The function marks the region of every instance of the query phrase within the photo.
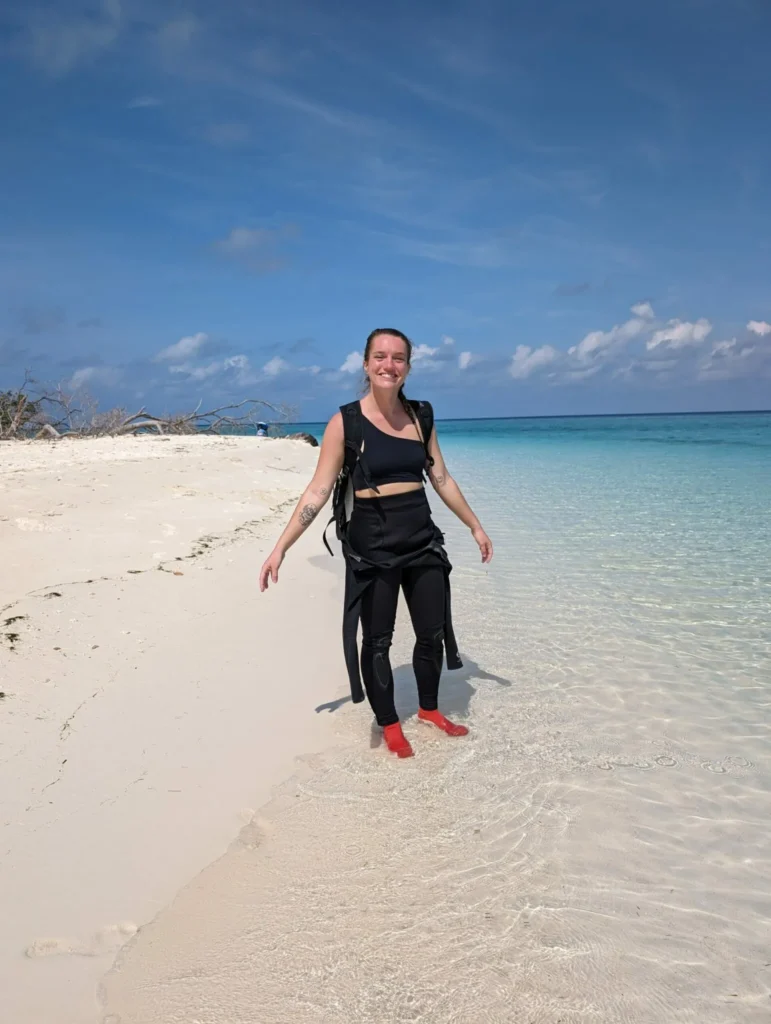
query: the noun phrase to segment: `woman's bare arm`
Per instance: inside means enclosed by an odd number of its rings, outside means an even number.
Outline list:
[[[482,527],[479,520],[470,507],[456,482],[448,471],[438,443],[435,428],[431,434],[428,447],[433,463],[429,474],[429,478],[436,492],[445,504],[471,531],[480,548],[483,562],[490,562],[493,552],[492,543]]]
[[[435,430],[433,430],[429,442],[429,452],[434,461],[429,474],[429,478],[437,494],[452,512],[472,531],[481,525],[479,521],[471,509],[456,482],[449,473],[439,446]]]
[[[339,412],[329,422],[325,431],[314,476],[301,497],[286,527],[277,542],[274,550],[284,554],[299,538],[311,524],[329,499],[343,464],[344,450],[344,435],[342,417]]]

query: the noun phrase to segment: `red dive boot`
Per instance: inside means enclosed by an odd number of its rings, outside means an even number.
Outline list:
[[[400,723],[398,722],[393,724],[383,727],[383,734],[386,745],[391,752],[396,754],[400,758],[407,758],[413,756],[413,750],[410,744],[404,735]]]
[[[427,711],[421,708],[418,712],[418,720],[435,726],[450,736],[458,737],[467,735],[469,731],[467,727],[453,723],[437,710]]]

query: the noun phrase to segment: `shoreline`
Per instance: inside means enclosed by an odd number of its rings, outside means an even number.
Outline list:
[[[0,559],[9,569],[0,585],[3,741],[3,874],[0,976],[6,1011],[18,1024],[87,1024],[100,1018],[96,988],[122,946],[225,850],[296,765],[298,757],[335,746],[333,721],[316,709],[347,694],[339,637],[341,569],[327,554],[323,573],[313,564],[323,551],[318,522],[301,538],[282,568],[282,583],[268,595],[258,595],[259,565],[316,464],[317,450],[297,442],[254,437],[94,439],[76,444],[0,444]]]

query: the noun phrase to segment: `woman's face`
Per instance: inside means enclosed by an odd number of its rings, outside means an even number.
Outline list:
[[[398,390],[404,384],[410,369],[406,343],[400,338],[387,334],[376,336],[372,341],[368,359],[363,364],[372,388],[394,389]]]

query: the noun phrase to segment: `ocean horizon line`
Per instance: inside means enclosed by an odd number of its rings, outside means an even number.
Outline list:
[[[771,408],[767,409],[737,410],[698,410],[667,412],[635,412],[564,414],[541,414],[497,416],[452,416],[436,417],[436,422],[502,422],[528,420],[598,419],[599,418],[642,418],[700,416],[736,416],[767,415],[771,414]],[[293,424],[306,425],[324,423],[333,415],[324,419],[299,419],[295,421],[285,421]]]

